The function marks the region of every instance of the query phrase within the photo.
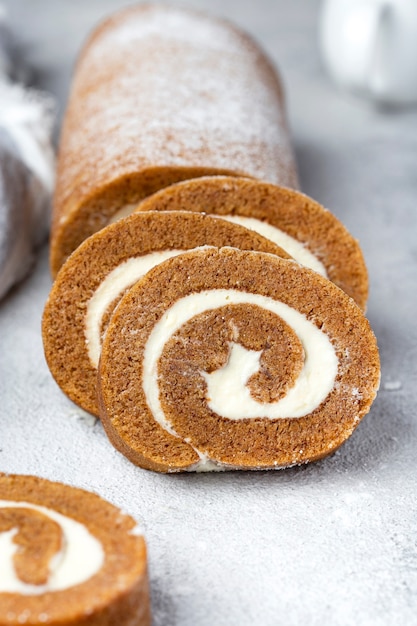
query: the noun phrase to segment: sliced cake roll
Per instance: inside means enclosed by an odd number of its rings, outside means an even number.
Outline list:
[[[156,4],[141,4],[121,11],[108,19],[95,30],[83,50],[77,65],[61,137],[51,245],[51,268],[54,275],[70,253],[87,237],[107,224],[116,215],[129,214],[140,200],[159,189],[178,181],[209,174],[236,174],[256,177],[292,187],[297,185],[293,154],[287,131],[281,84],[272,65],[252,39],[230,24],[193,11]]]
[[[100,414],[110,441],[133,462],[145,468],[166,472],[230,469],[257,469],[280,468],[320,459],[334,451],[347,439],[370,408],[379,384],[379,358],[375,339],[368,322],[355,302],[329,280],[293,261],[260,252],[207,248],[189,252],[168,260],[151,270],[125,294],[111,318],[103,343],[99,371]]]
[[[92,493],[32,476],[24,476],[0,474],[0,625],[7,626],[54,624],[64,626],[106,626],[113,624],[120,626],[150,626],[150,613],[145,542],[134,520],[114,506]]]
[[[125,290],[133,285],[140,277],[157,264],[188,249],[206,245],[221,247],[226,246],[267,252],[288,258],[286,253],[274,243],[255,232],[236,224],[212,217],[190,212],[144,212],[132,215],[108,226],[85,241],[71,256],[58,274],[45,307],[42,327],[45,355],[50,369],[55,379],[64,392],[75,402],[90,413],[97,414],[96,385],[97,369],[101,347],[101,339],[111,313]]]
[[[332,213],[310,198],[299,192],[264,182],[240,178],[215,176],[179,183],[157,193],[142,202],[136,210],[175,210],[182,209],[217,215],[256,231],[275,242],[289,253],[295,260],[329,278],[355,300],[360,307],[365,311],[368,293],[368,279],[366,266],[360,246],[344,226]]]

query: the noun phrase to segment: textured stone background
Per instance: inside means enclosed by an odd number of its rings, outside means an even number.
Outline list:
[[[0,303],[0,471],[35,474],[91,489],[133,514],[145,527],[149,550],[154,626],[349,625],[413,625],[417,623],[417,480],[416,476],[417,388],[417,109],[386,111],[338,91],[327,78],[320,63],[317,44],[318,1],[314,0],[191,0],[181,3],[226,16],[252,33],[281,68],[287,91],[290,118],[303,190],[331,209],[361,241],[369,268],[371,287],[368,315],[379,341],[383,369],[381,390],[371,412],[339,453],[315,465],[273,473],[236,473],[208,475],[161,476],[136,468],[110,446],[99,423],[85,415],[65,398],[53,381],[44,362],[40,332],[41,312],[51,285],[45,248],[32,275]],[[35,82],[56,94],[62,115],[75,55],[90,28],[106,13],[126,3],[112,0],[6,0],[21,47],[36,69]]]

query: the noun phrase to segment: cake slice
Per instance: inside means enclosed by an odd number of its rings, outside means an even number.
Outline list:
[[[363,255],[358,242],[331,212],[309,197],[297,191],[260,181],[233,177],[216,176],[202,178],[176,184],[155,194],[142,202],[137,209],[138,211],[183,209],[215,215],[254,230],[273,241],[287,251],[295,260],[327,277],[355,300],[362,310],[366,309],[368,290],[368,275]]]
[[[48,365],[57,383],[68,396],[81,407],[94,414],[98,414],[96,391],[97,368],[101,349],[101,340],[111,314],[124,292],[153,266],[188,249],[207,245],[220,247],[225,246],[257,250],[288,257],[286,253],[275,244],[257,233],[237,224],[196,213],[195,212],[141,212],[120,220],[88,238],[70,257],[60,271],[53,286],[44,310],[42,329],[45,354]]]
[[[135,464],[160,472],[281,468],[323,458],[338,448],[352,433],[369,409],[378,389],[380,373],[376,341],[368,322],[355,302],[329,280],[293,261],[260,252],[208,248],[192,251],[167,260],[150,271],[125,294],[111,318],[103,343],[99,368],[100,415],[110,441]]]
[[[38,477],[0,474],[0,625],[7,626],[54,624],[64,626],[107,626],[112,623],[121,626],[150,626],[150,615],[146,549],[142,533],[133,519],[114,506],[92,493]]]

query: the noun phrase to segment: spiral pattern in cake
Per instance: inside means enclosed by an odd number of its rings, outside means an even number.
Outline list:
[[[99,390],[102,419],[110,441],[136,464],[161,471],[184,471],[233,468],[250,469],[281,467],[322,458],[337,448],[352,432],[370,406],[379,383],[379,361],[375,339],[366,319],[351,299],[328,280],[294,262],[263,253],[224,248],[219,250],[207,248],[192,251],[166,261],[149,272],[123,297],[111,319],[104,341],[99,370]]]
[[[24,476],[0,474],[0,625],[14,626],[27,623],[35,625],[46,623],[79,626],[103,626],[113,623],[123,626],[149,626],[150,615],[145,543],[141,532],[133,519],[109,503],[92,493],[32,476]]]
[[[93,414],[97,414],[96,388],[97,368],[100,355],[102,337],[113,310],[123,293],[151,268],[159,263],[188,249],[206,245],[219,246],[229,245],[240,248],[259,250],[287,257],[286,253],[275,244],[256,233],[236,224],[190,212],[141,212],[120,220],[87,239],[70,257],[59,273],[45,307],[43,319],[43,338],[46,358],[50,369],[56,380],[65,393],[80,406]]]

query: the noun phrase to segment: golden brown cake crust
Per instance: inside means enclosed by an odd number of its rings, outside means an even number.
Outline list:
[[[48,508],[83,524],[102,545],[105,556],[104,563],[98,573],[85,582],[61,591],[48,592],[38,595],[21,595],[14,593],[0,593],[0,626],[17,626],[22,623],[37,625],[45,623],[55,626],[75,625],[80,626],[111,626],[115,624],[130,626],[150,626],[150,615],[145,543],[142,537],[132,532],[136,525],[134,520],[109,503],[92,493],[32,476],[24,476],[0,474],[0,500],[25,502]],[[2,511],[11,512],[12,508],[0,508],[0,520],[4,519]],[[39,548],[39,539],[36,534],[36,544]]]
[[[234,174],[257,177],[290,186],[297,186],[294,161],[287,130],[280,83],[272,65],[253,40],[230,24],[193,11],[165,6],[144,4],[121,11],[98,27],[84,47],[77,64],[61,136],[51,242],[51,269],[54,276],[67,257],[85,238],[108,223],[110,217],[125,204],[133,204],[159,189],[178,181],[210,174]]]
[[[160,210],[160,211],[184,209],[222,216],[233,215],[255,218],[276,227],[305,245],[325,266],[329,278],[355,300],[362,310],[366,310],[368,291],[368,275],[363,255],[358,242],[332,213],[304,194],[297,191],[264,182],[242,178],[215,176],[179,183],[160,191],[142,202],[137,209],[139,211]]]
[[[99,391],[102,422],[112,443],[134,463],[158,471],[181,471],[193,469],[199,460],[196,449],[208,458],[232,468],[263,469],[286,466],[318,459],[330,454],[348,438],[361,419],[369,410],[379,384],[379,358],[375,339],[368,322],[352,299],[332,283],[316,273],[293,262],[262,253],[229,249],[192,251],[154,268],[123,297],[110,322],[103,345],[99,370]],[[334,386],[320,406],[307,415],[298,418],[233,420],[221,417],[207,408],[206,389],[200,373],[221,366],[224,361],[225,346],[230,340],[230,327],[249,349],[269,349],[271,332],[261,332],[262,326],[267,329],[270,323],[262,312],[253,319],[253,310],[235,313],[234,307],[212,311],[193,318],[175,333],[165,346],[158,367],[160,401],[177,436],[164,429],[152,416],[143,386],[143,363],[146,343],[156,323],[176,301],[189,295],[212,289],[228,289],[264,295],[296,309],[328,336],[337,354],[338,368]],[[283,361],[280,365],[292,381],[296,373],[298,354],[292,334],[284,331]],[[285,392],[281,377],[277,379],[278,394]],[[294,362],[288,365],[285,360],[291,352]],[[218,329],[221,340],[218,346],[214,329]],[[284,342],[292,342],[296,349],[286,347]],[[233,324],[223,322],[232,315]]]
[[[85,330],[86,309],[90,299],[108,274],[122,263],[133,257],[140,257],[153,252],[172,249],[183,250],[206,245],[221,247],[226,246],[257,250],[288,257],[282,249],[260,235],[241,226],[209,216],[184,211],[160,213],[137,213],[108,226],[88,239],[74,252],[61,269],[54,284],[44,310],[42,329],[45,354],[48,365],[57,383],[72,400],[91,413],[98,414],[96,395],[96,369],[91,363],[87,353]],[[107,312],[105,322],[119,299],[115,299]]]

